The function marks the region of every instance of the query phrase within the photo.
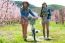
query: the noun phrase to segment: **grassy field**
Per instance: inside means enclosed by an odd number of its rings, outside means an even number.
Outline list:
[[[12,25],[0,26],[0,43],[35,43],[31,41],[28,42],[24,42],[23,40],[22,33],[21,25],[19,24],[14,24],[16,25]],[[39,43],[65,43],[65,25],[59,24],[54,24],[56,23],[51,21],[50,24],[50,38],[51,36],[52,40],[47,40],[41,39],[39,39],[44,41],[42,41],[36,42]],[[42,36],[42,27],[40,22],[41,21],[37,20],[35,26],[35,28],[41,31],[41,32],[37,33],[36,36]],[[28,36],[32,34],[28,32]]]

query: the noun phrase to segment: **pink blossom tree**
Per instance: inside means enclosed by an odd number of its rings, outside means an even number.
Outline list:
[[[0,0],[0,24],[1,22],[6,24],[8,22],[19,21],[20,19],[20,15],[19,17],[20,11],[18,7],[17,7],[15,3],[11,2],[9,1],[11,0]]]

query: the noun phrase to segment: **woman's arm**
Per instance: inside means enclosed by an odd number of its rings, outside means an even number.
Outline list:
[[[29,13],[33,16],[35,17],[34,13],[29,9]]]

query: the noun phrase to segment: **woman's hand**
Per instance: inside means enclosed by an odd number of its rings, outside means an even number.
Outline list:
[[[38,17],[31,17],[34,19],[38,19]]]

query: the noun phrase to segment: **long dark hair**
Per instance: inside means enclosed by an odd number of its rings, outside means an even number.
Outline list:
[[[47,8],[47,4],[45,3],[43,3],[42,5],[41,12],[42,15],[42,9],[44,8],[43,5],[46,5]]]

